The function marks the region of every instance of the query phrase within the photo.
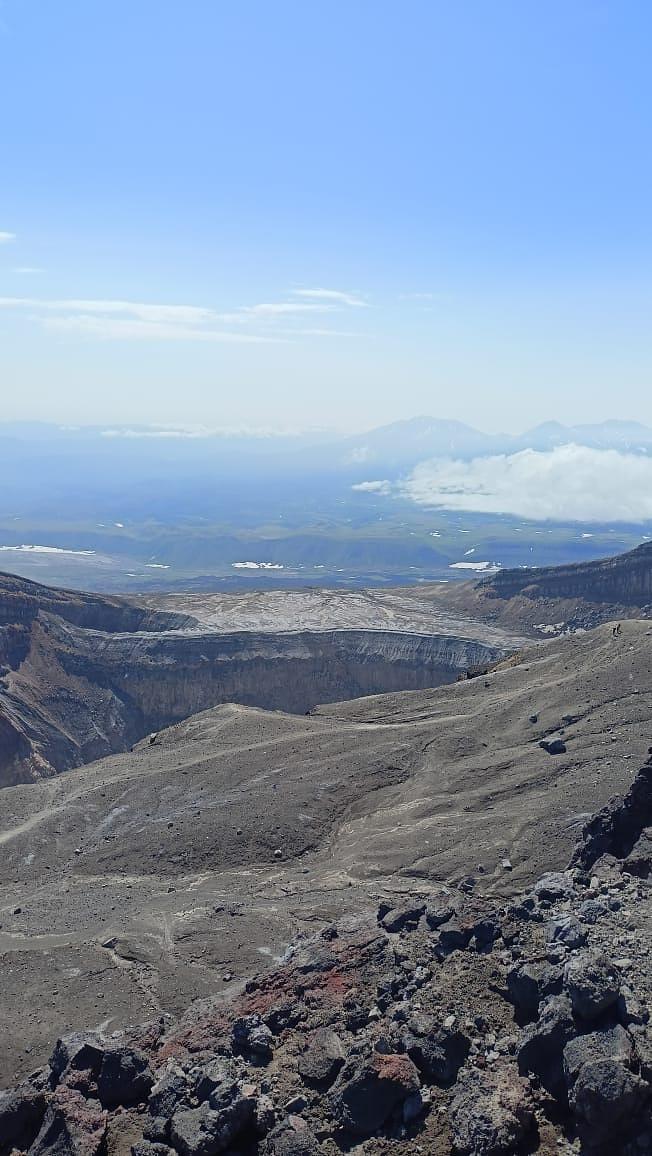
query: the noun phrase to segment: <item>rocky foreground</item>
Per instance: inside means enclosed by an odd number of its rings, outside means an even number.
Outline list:
[[[380,1156],[387,1153],[472,1154],[579,1152],[631,1156],[652,1152],[652,1031],[648,1013],[651,991],[652,752],[624,797],[616,797],[588,822],[568,870],[545,875],[516,901],[505,905],[475,895],[472,883],[409,896],[324,927],[317,935],[296,940],[279,967],[250,982],[232,999],[198,1001],[176,1022],[167,1017],[119,1033],[79,1032],[56,1041],[48,1066],[0,1097],[0,1152],[78,1156],[215,1156],[333,1156],[342,1150]]]

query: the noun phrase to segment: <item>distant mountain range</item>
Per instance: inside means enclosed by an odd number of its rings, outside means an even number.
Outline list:
[[[343,437],[325,431],[271,434],[266,432],[191,430],[152,426],[60,426],[43,423],[0,423],[0,449],[5,465],[26,464],[36,468],[36,478],[49,467],[55,469],[59,481],[67,473],[84,470],[88,481],[118,469],[124,482],[172,469],[187,477],[249,474],[253,468],[277,476],[292,474],[341,474],[365,476],[369,465],[382,466],[389,477],[431,458],[469,459],[526,450],[548,451],[565,444],[573,443],[596,449],[611,449],[634,454],[652,454],[652,429],[638,422],[610,420],[601,423],[566,426],[551,420],[521,434],[486,434],[463,422],[420,416],[376,428],[364,433]],[[20,484],[28,488],[34,477],[22,476]]]
[[[442,420],[424,416],[394,423],[371,431],[367,434],[347,439],[346,446],[350,461],[385,465],[390,473],[394,470],[409,469],[419,462],[431,458],[453,458],[466,460],[498,454],[511,454],[528,449],[544,452],[571,443],[602,450],[610,449],[637,454],[652,453],[652,428],[636,422],[610,420],[602,423],[566,426],[554,421],[543,423],[521,434],[486,434],[462,422]]]

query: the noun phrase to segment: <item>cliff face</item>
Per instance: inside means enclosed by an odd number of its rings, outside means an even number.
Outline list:
[[[14,588],[0,595],[4,626],[0,627],[0,786],[41,778],[127,748],[146,735],[216,704],[231,702],[303,714],[316,704],[389,691],[422,689],[446,683],[471,666],[487,664],[504,655],[511,647],[482,639],[483,629],[478,626],[479,641],[449,633],[432,635],[380,630],[266,631],[248,630],[229,632],[198,628],[195,620],[185,615],[167,614],[111,600],[72,595],[28,585],[27,591]]]
[[[593,562],[550,568],[501,570],[484,588],[488,597],[507,599],[520,595],[533,599],[578,599],[591,603],[608,603],[615,606],[642,607],[652,603],[652,543],[645,543],[634,550],[616,557]]]

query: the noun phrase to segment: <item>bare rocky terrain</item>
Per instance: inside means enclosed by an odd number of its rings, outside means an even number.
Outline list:
[[[623,614],[621,623],[560,630],[560,637],[530,643],[465,678],[434,687],[326,703],[302,715],[224,702],[86,765],[0,791],[0,1036],[0,1155],[29,1152],[29,1156],[334,1156],[341,1151],[377,1156],[557,1152],[633,1156],[651,1151],[652,1042],[649,1029],[652,623]],[[122,678],[150,663],[152,689],[163,669],[166,639],[252,637],[259,599],[128,604],[129,626],[115,630],[127,603],[49,591],[54,606],[43,607],[41,589],[20,588],[21,616],[5,614],[4,642],[25,651],[5,677],[4,707],[31,678],[35,707],[54,659],[77,679],[80,649],[57,650],[68,630],[84,632],[98,672],[127,639]],[[369,614],[367,635],[407,637],[410,608],[401,592],[351,606],[346,630],[331,629],[342,608],[312,594],[295,631],[284,632],[294,645],[321,623],[324,634],[361,633],[359,616]],[[259,637],[270,638],[282,608],[268,600]],[[99,600],[104,627],[86,625]],[[419,637],[428,594],[412,621]],[[80,684],[70,683],[68,705],[77,701]],[[401,630],[385,630],[390,614]]]

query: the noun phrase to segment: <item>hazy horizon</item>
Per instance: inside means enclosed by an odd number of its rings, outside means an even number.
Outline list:
[[[3,186],[0,198],[0,420],[46,420],[64,424],[144,424],[361,431],[419,414],[462,420],[489,432],[515,433],[554,418],[569,424],[620,417],[652,424],[652,354],[649,332],[652,266],[649,42],[652,13],[645,3],[580,0],[535,9],[510,0],[454,6],[426,1],[303,5],[293,0],[232,6],[159,0],[91,6],[77,0],[44,7],[33,0],[5,0],[0,9],[0,91],[3,97]]]

